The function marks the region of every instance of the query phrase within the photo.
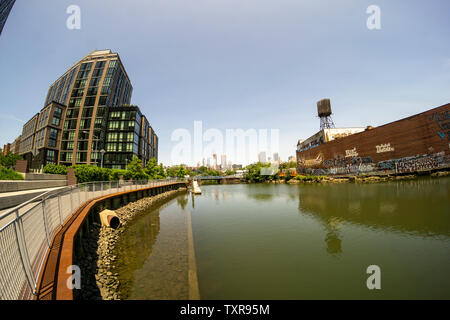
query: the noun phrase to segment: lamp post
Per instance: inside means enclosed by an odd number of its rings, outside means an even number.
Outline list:
[[[100,153],[101,151],[101,168],[103,168],[103,161],[104,153],[107,152],[103,149],[101,149]]]
[[[99,140],[99,139],[93,132],[92,134],[94,139],[92,140],[95,140],[95,146],[94,144],[95,148],[94,151],[96,155],[96,163],[98,167],[98,157],[97,148],[97,144]],[[88,131],[83,131],[84,134],[88,134],[89,136],[90,132]]]

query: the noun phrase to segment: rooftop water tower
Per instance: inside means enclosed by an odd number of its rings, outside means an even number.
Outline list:
[[[320,130],[327,128],[335,128],[335,126],[331,118],[332,111],[331,110],[331,106],[330,99],[323,99],[319,101],[318,100],[317,105],[318,115],[320,119]]]

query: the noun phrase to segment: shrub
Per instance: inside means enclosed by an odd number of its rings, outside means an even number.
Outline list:
[[[326,178],[325,176],[320,176],[306,175],[302,175],[298,174],[294,179],[301,181],[308,181],[319,182]]]
[[[0,165],[0,180],[22,180],[24,179],[23,176],[13,170]]]
[[[113,180],[120,180],[120,176],[124,176],[123,177],[124,180],[128,180],[131,178],[131,174],[128,170],[120,169],[112,169],[110,173],[110,179]]]
[[[75,168],[74,169],[75,174],[77,178],[78,183],[90,182],[95,181],[109,181],[110,179],[110,169],[98,167],[93,165],[76,165],[71,167]]]
[[[67,175],[67,171],[68,171],[66,166],[62,165],[51,164],[47,164],[43,169],[43,173]]]

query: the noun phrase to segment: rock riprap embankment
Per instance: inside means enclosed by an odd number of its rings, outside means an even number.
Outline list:
[[[88,235],[83,235],[82,249],[75,259],[75,263],[81,268],[81,289],[74,292],[75,299],[96,300],[117,300],[121,299],[120,293],[118,289],[120,285],[117,272],[115,272],[114,263],[117,257],[114,254],[114,250],[117,243],[125,229],[127,224],[138,215],[147,210],[158,202],[171,197],[180,192],[186,192],[186,188],[180,188],[177,190],[169,191],[155,196],[143,198],[134,202],[131,202],[115,211],[121,223],[118,229],[102,226],[97,223],[93,223],[89,228]]]

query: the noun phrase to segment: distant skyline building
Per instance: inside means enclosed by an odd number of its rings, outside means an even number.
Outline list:
[[[258,161],[262,163],[266,163],[266,152],[260,152],[258,155]]]
[[[217,155],[215,154],[213,154],[213,167],[216,171],[217,169]]]
[[[222,169],[227,169],[227,156],[224,154],[222,154],[221,157],[221,165]]]
[[[114,53],[109,50],[98,50],[92,52],[71,67],[50,86],[44,105],[40,113],[36,115],[24,125],[22,134],[21,153],[28,161],[32,168],[37,169],[48,163],[56,163],[65,165],[86,164],[93,164],[99,166],[104,162],[105,167],[114,168],[125,168],[127,163],[135,155],[142,159],[144,166],[150,158],[158,158],[158,138],[145,116],[140,111],[138,107],[129,105],[133,88],[118,53]]]
[[[12,8],[15,2],[15,0],[0,0],[0,36],[2,33],[2,31]]]
[[[273,160],[274,162],[278,162],[279,160],[279,154],[278,153],[274,153],[273,156]]]

